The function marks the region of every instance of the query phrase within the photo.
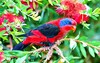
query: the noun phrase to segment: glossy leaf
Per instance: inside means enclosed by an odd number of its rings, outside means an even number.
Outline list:
[[[93,12],[94,16],[96,14],[100,14],[100,8],[96,8]]]
[[[22,57],[17,59],[15,63],[23,63],[27,57],[27,55],[26,55]]]
[[[90,47],[88,47],[89,52],[92,57],[95,57],[94,50]]]
[[[82,44],[80,44],[80,50],[82,54],[85,58],[87,57],[85,48],[84,48]]]
[[[70,48],[72,49],[76,49],[74,48],[78,45],[77,44],[74,39],[71,39],[70,42]]]
[[[7,31],[3,30],[5,31],[0,31],[0,37],[2,37],[2,35]]]
[[[48,0],[48,2],[52,5],[53,5],[52,1],[54,0]]]

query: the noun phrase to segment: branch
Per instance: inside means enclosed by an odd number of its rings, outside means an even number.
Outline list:
[[[57,51],[58,55],[62,57],[66,62],[67,63],[69,63],[69,61],[64,57],[62,51],[58,48],[60,47],[57,47],[53,48]]]
[[[33,51],[27,52],[31,54],[32,54],[36,52],[39,52],[49,50],[49,47],[42,47]]]
[[[60,46],[62,39],[61,41],[59,40],[56,42],[55,43],[53,46],[49,47],[44,47],[37,49],[33,51],[28,52],[32,54],[36,52],[44,51],[48,50],[48,52],[46,56],[46,58],[43,63],[46,63],[49,59],[50,61],[50,59],[52,56],[54,48],[56,50],[58,55],[63,58],[66,62],[67,63],[69,63],[69,61],[64,57],[62,52],[58,46],[59,44]]]
[[[10,49],[11,51],[13,47],[12,40],[11,36],[9,36],[10,45]]]
[[[49,59],[50,61],[51,56],[52,58],[53,50],[56,50],[57,54],[63,59],[67,62],[65,63],[69,63],[69,61],[64,57],[62,52],[58,46],[60,45],[62,41],[67,40],[71,40],[73,38],[63,38],[65,39],[57,40],[53,46],[49,47],[50,46],[46,47],[42,47],[33,51],[28,52],[29,54],[33,54],[37,52],[46,51],[48,50],[48,52],[45,58],[46,58],[43,63],[46,63]],[[75,39],[74,40],[79,43],[84,43],[88,46],[89,46],[98,50],[100,50],[100,48],[97,47],[87,43],[86,42]]]
[[[75,39],[74,38],[75,42],[82,43],[86,44],[86,45],[96,49],[100,51],[100,48],[93,45],[89,44],[86,42]],[[66,38],[59,40],[61,42],[65,40],[71,40],[73,38]]]

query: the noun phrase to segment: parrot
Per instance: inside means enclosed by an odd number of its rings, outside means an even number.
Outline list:
[[[72,30],[73,31],[75,32],[77,23],[74,19],[70,18],[58,18],[58,19],[50,21],[44,24],[43,24],[32,30],[31,30],[28,32],[20,36],[25,36],[25,39],[21,42],[18,44],[14,46],[12,50],[22,50],[28,46],[28,45],[33,44],[31,45],[41,46],[39,47],[43,46],[42,47],[50,46],[54,45],[56,41],[62,39],[68,32]]]

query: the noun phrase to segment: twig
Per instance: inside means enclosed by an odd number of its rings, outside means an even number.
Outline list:
[[[27,52],[31,54],[32,54],[36,52],[39,52],[49,50],[49,47],[42,47],[33,51]]]
[[[100,48],[87,43],[82,41],[76,40],[76,42],[84,43],[89,46],[98,50],[100,50]]]
[[[69,63],[69,61],[64,57],[62,51],[59,49],[60,48],[56,46],[54,49],[57,51],[58,55],[62,57],[66,62],[67,63]]]
[[[13,48],[12,40],[11,36],[9,36],[10,46],[10,50],[14,49]]]
[[[86,44],[86,45],[96,49],[100,51],[100,48],[87,43],[87,42],[82,41],[74,39],[75,41],[83,44],[83,43]],[[71,40],[73,38],[65,38],[60,40],[61,42],[65,40]]]
[[[50,48],[46,56],[46,58],[43,63],[46,63],[52,56],[53,52],[53,48]]]

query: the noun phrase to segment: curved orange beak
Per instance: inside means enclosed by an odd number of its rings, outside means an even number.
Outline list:
[[[77,23],[74,19],[72,22],[72,24],[71,31],[72,29],[74,33],[76,31],[76,27]]]
[[[74,33],[76,30],[76,26],[72,26],[71,29]]]

